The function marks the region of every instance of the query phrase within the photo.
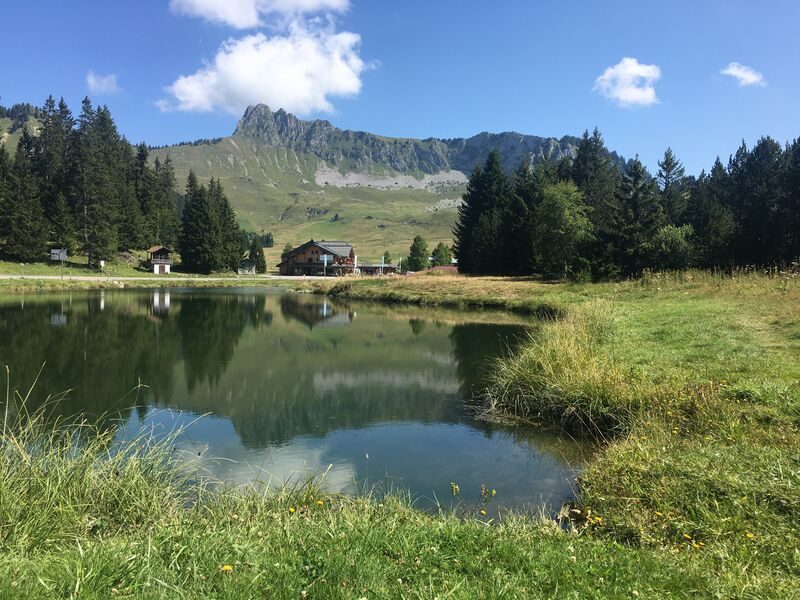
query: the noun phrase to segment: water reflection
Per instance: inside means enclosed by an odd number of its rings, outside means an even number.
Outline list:
[[[279,483],[328,469],[326,484],[330,489],[352,491],[362,482],[401,486],[424,498],[447,496],[450,481],[457,480],[464,491],[489,483],[501,490],[504,504],[539,503],[549,498],[557,503],[570,494],[571,463],[579,461],[579,449],[557,438],[518,432],[474,420],[467,404],[475,392],[484,389],[492,364],[526,334],[525,324],[495,325],[472,323],[447,324],[453,315],[421,309],[401,315],[384,307],[342,304],[311,296],[260,291],[123,290],[16,298],[0,301],[0,361],[12,368],[12,386],[22,389],[34,379],[44,361],[48,361],[31,402],[42,402],[48,394],[73,389],[58,409],[63,413],[116,414],[123,422],[118,439],[134,435],[144,426],[163,430],[186,427],[180,445],[216,477],[236,483],[267,478]]]

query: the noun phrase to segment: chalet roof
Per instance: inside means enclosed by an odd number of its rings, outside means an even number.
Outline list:
[[[332,254],[347,258],[353,249],[352,245],[344,241],[331,241],[321,240],[323,241],[314,242],[316,245]]]
[[[327,240],[317,241],[312,239],[307,242],[293,249],[289,254],[294,254],[299,252],[310,246],[317,246],[325,252],[341,257],[348,258],[354,247],[350,243],[343,241],[325,241]]]
[[[159,245],[151,247],[147,251],[147,253],[152,254],[157,253],[161,251],[172,252],[167,247]]]

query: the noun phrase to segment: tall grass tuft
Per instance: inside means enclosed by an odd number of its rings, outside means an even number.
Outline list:
[[[611,301],[593,300],[580,306],[561,319],[547,322],[531,335],[531,339],[514,359],[498,361],[493,383],[486,395],[489,411],[495,413],[510,413],[520,418],[556,424],[569,431],[603,436],[627,431],[639,411],[644,391],[637,375],[618,367],[604,347],[616,333],[617,312]]]
[[[104,535],[154,522],[184,508],[190,502],[197,500],[200,490],[198,484],[188,485],[190,475],[179,466],[168,439],[156,442],[146,434],[122,445],[114,444],[114,429],[103,429],[79,419],[51,418],[50,409],[59,398],[52,398],[35,411],[27,411],[27,398],[7,391],[0,440],[0,551],[28,554],[57,542],[77,539],[89,535]]]

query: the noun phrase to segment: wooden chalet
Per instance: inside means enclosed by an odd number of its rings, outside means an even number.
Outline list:
[[[356,258],[352,244],[342,241],[316,241],[312,239],[284,255],[278,266],[281,275],[339,276],[353,273],[356,268]]]
[[[168,274],[170,273],[173,262],[171,258],[171,252],[166,246],[155,246],[147,249],[148,259],[145,265],[155,274]]]

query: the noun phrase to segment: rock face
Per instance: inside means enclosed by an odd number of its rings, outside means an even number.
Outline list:
[[[485,132],[469,138],[437,139],[389,138],[365,132],[338,129],[326,120],[304,121],[281,109],[274,112],[266,105],[249,106],[238,124],[234,137],[246,139],[256,147],[279,147],[313,155],[324,161],[330,167],[344,167],[349,171],[365,172],[388,169],[398,172],[417,172],[432,174],[454,170],[468,174],[476,164],[483,161],[490,150],[495,149],[499,151],[508,170],[513,170],[527,157],[533,162],[546,158],[557,161],[566,156],[574,156],[579,139],[571,136],[565,136],[560,139],[525,135],[513,132],[494,134]]]

